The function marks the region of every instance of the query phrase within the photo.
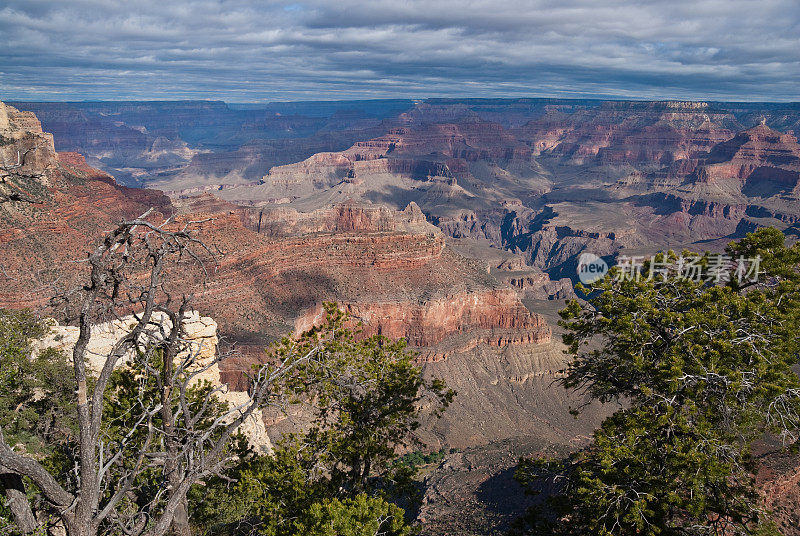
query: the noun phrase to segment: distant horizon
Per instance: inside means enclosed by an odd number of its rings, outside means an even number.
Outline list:
[[[156,98],[129,98],[85,99],[45,100],[25,98],[10,98],[0,97],[0,101],[7,103],[68,104],[115,103],[223,103],[227,105],[248,106],[267,106],[273,104],[307,103],[378,102],[408,101],[412,102],[443,101],[522,101],[526,100],[585,101],[607,102],[611,101],[626,102],[696,102],[742,104],[800,104],[800,97],[796,100],[744,100],[722,99],[684,98],[645,98],[613,96],[603,97],[574,97],[524,96],[504,97],[500,96],[484,97],[437,97],[422,98],[408,97],[360,98],[324,99],[270,100],[258,101],[238,101],[210,98],[176,98],[172,99]]]

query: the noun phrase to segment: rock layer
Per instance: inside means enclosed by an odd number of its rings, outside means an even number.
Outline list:
[[[437,297],[418,303],[390,302],[378,303],[341,303],[342,308],[355,321],[363,323],[362,336],[380,335],[394,339],[403,338],[420,351],[420,360],[430,362],[445,359],[452,354],[469,350],[481,345],[502,348],[513,345],[550,343],[551,332],[544,319],[526,309],[512,289],[499,288],[478,292],[465,292]],[[306,312],[295,322],[295,332],[302,332],[320,323],[324,313],[321,305]],[[445,349],[446,343],[453,337],[459,340],[455,349]]]

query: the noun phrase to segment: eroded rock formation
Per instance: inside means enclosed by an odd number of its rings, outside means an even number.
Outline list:
[[[202,316],[198,311],[188,311],[184,317],[182,342],[184,349],[176,356],[176,360],[193,360],[188,372],[198,372],[192,379],[192,384],[205,381],[214,386],[222,385],[219,366],[216,362],[218,355],[217,323],[211,318]],[[87,368],[96,374],[102,369],[117,342],[130,332],[130,326],[137,322],[132,315],[92,326],[90,339],[87,348]],[[34,353],[39,353],[46,349],[52,348],[62,351],[69,359],[79,336],[79,327],[58,324],[55,320],[51,320],[49,330],[45,337],[33,343]],[[264,423],[264,416],[261,409],[257,409],[243,422],[239,429],[246,437],[255,450],[262,452],[271,452],[272,445]],[[142,344],[153,343],[161,338],[162,333],[168,333],[173,326],[167,314],[156,312],[141,338]],[[247,403],[248,393],[226,389],[217,392],[217,397],[233,409]],[[134,358],[133,349],[121,358],[117,366],[127,366]],[[233,419],[237,416],[232,413],[228,418]]]
[[[549,343],[551,339],[550,329],[544,319],[525,308],[514,291],[507,288],[497,288],[483,291],[463,292],[457,294],[437,296],[421,302],[340,303],[341,307],[355,321],[363,323],[362,336],[380,335],[395,339],[403,338],[420,351],[420,361],[430,362],[445,359],[450,355],[471,350],[480,345],[502,348],[517,345]],[[324,312],[321,305],[309,310],[295,322],[295,332],[306,331],[323,320]],[[447,348],[453,344],[452,338],[457,340],[455,347]]]

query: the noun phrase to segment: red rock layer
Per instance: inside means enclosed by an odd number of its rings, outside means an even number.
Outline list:
[[[536,155],[545,152],[567,157],[580,162],[593,162],[599,164],[632,164],[639,163],[668,164],[676,160],[693,157],[707,151],[717,143],[731,138],[734,133],[724,126],[734,118],[730,113],[712,110],[705,102],[605,102],[597,109],[583,110],[567,115],[556,109],[549,110],[543,117],[530,122],[521,129],[520,138],[529,139]]]
[[[795,193],[799,193],[798,188],[800,181],[800,146],[796,137],[788,134],[782,134],[762,124],[740,133],[730,140],[715,146],[706,157],[700,160],[696,173],[696,181],[710,183],[733,180],[744,181],[750,180],[760,183],[771,182]]]
[[[549,342],[551,334],[549,327],[541,316],[530,313],[521,303],[513,290],[505,288],[473,292],[465,292],[433,298],[422,303],[343,303],[343,308],[355,321],[363,322],[362,336],[382,335],[393,339],[404,338],[414,347],[436,347],[455,334],[465,336],[466,342],[461,341],[457,348],[460,352],[470,349],[481,343],[499,347],[515,344],[525,344]],[[305,313],[295,322],[295,331],[300,332],[309,329],[323,320],[322,306],[316,306]],[[422,359],[444,358],[447,353],[422,350]]]
[[[410,203],[403,212],[399,212],[382,205],[360,205],[351,202],[348,202],[306,214],[289,207],[271,207],[255,210],[246,210],[245,223],[249,228],[267,236],[282,237],[316,233],[366,233],[407,231],[428,234],[436,230],[427,224],[424,214],[414,202]]]

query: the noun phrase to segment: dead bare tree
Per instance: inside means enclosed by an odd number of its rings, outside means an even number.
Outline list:
[[[4,438],[0,427],[0,466],[8,472],[31,479],[70,536],[93,536],[99,534],[124,534],[134,536],[189,535],[187,494],[192,486],[210,475],[219,474],[233,458],[230,442],[240,425],[261,407],[280,398],[280,382],[317,357],[318,348],[286,358],[283,362],[253,370],[249,399],[235,407],[220,407],[215,396],[225,388],[222,384],[207,389],[199,400],[191,396],[199,375],[226,357],[219,354],[209,362],[198,362],[198,351],[186,336],[185,321],[191,300],[173,280],[183,278],[189,269],[202,272],[211,250],[192,232],[196,221],[179,226],[171,219],[156,225],[149,211],[135,219],[118,224],[88,256],[88,276],[85,285],[59,298],[80,329],[72,354],[79,433],[75,445],[74,469],[68,481],[51,473],[31,455],[16,451]],[[107,398],[113,395],[113,372],[123,365],[135,367],[140,385],[150,382],[156,394],[150,397],[141,388],[128,418],[111,424],[107,416]],[[89,361],[98,361],[89,351],[92,325],[125,318],[126,329],[92,369]],[[143,501],[135,496],[142,477],[156,473],[164,483]],[[123,424],[123,429],[112,436],[109,426]]]

